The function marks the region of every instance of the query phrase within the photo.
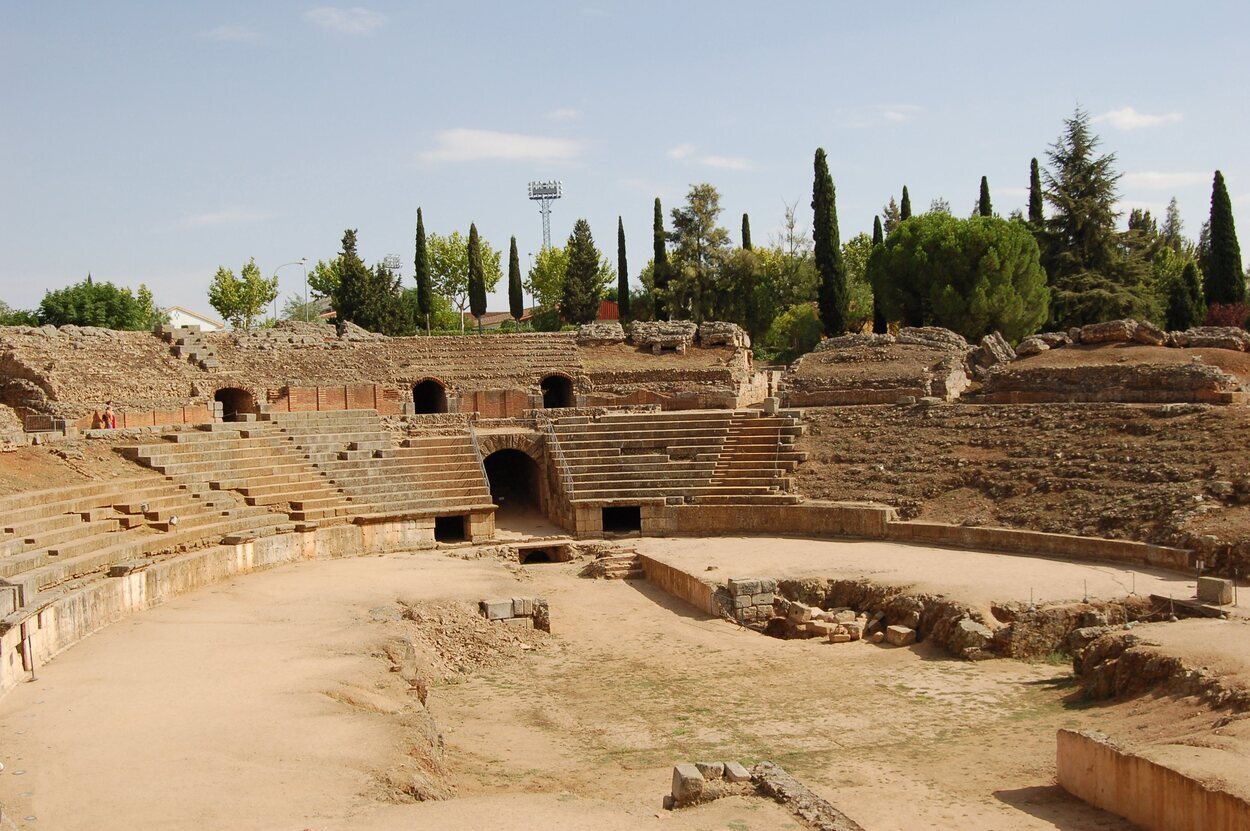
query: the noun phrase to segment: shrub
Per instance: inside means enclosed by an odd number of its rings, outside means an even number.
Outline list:
[[[1247,328],[1247,324],[1250,323],[1250,305],[1243,303],[1234,303],[1230,304],[1213,304],[1209,307],[1204,323],[1208,326],[1225,326],[1241,328]]]

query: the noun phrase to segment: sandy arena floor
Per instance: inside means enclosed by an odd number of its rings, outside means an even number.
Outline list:
[[[672,814],[659,810],[675,762],[691,760],[776,760],[868,829],[1126,829],[1130,826],[1069,797],[1054,784],[1054,730],[1061,726],[1098,726],[1101,710],[1076,702],[1068,666],[1003,660],[964,664],[927,650],[773,640],[704,616],[646,584],[578,579],[578,563],[528,566],[426,552],[292,565],[191,595],[109,627],[60,656],[0,702],[0,828],[80,829],[478,829],[780,829],[800,827],[778,807],[759,799],[730,799]],[[381,696],[394,680],[377,646],[391,635],[397,600],[476,599],[490,595],[548,597],[555,636],[516,661],[431,688],[428,705],[445,736],[447,761],[459,798],[439,803],[393,804],[376,799],[376,773],[404,756],[406,738]],[[934,567],[923,580],[964,579],[974,568],[995,586],[1038,585],[1049,597],[1068,596],[1088,578],[1093,592],[1112,591],[1123,575],[1105,573],[1105,588],[1091,578],[1107,568],[1003,557],[1000,577],[983,561],[953,563],[950,552],[906,547],[914,564],[890,555],[895,568]],[[668,549],[702,562],[752,551],[751,573],[808,561],[821,542],[749,540],[642,541],[642,550]],[[359,701],[375,691],[381,702],[371,709],[344,703],[351,689]],[[853,547],[879,564],[884,553]]]

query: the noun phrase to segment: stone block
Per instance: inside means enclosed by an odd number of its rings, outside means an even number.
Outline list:
[[[805,623],[813,619],[813,608],[800,603],[791,603],[786,612],[787,618],[795,623]]]
[[[811,621],[803,625],[814,637],[827,637],[832,635],[836,632],[838,628],[837,624],[824,621]]]
[[[839,609],[832,612],[834,622],[841,623],[850,623],[855,621],[857,617],[856,611],[849,609]]]
[[[694,763],[706,781],[722,780],[724,774],[724,763],[718,762],[699,762]]]
[[[861,623],[857,621],[853,621],[841,625],[841,629],[849,636],[851,640],[859,640],[863,635],[863,627]]]
[[[739,762],[732,761],[724,763],[724,777],[726,781],[733,783],[746,782],[751,780],[750,772]]]
[[[771,592],[763,592],[756,594],[751,597],[751,605],[758,606],[771,606],[774,599],[773,593]]]
[[[550,614],[547,600],[540,598],[533,599],[533,611],[532,620],[534,629],[550,632]]]
[[[532,618],[528,617],[510,617],[502,620],[502,622],[508,625],[523,629],[532,629],[534,623]]]
[[[529,598],[512,598],[512,616],[517,617],[531,617],[533,613],[533,601]]]
[[[1227,605],[1233,602],[1233,582],[1228,579],[1213,577],[1199,577],[1197,585],[1197,596],[1200,601],[1217,605]]]
[[[493,600],[483,600],[479,602],[479,607],[483,616],[490,620],[500,620],[512,617],[512,599],[495,599]]]
[[[727,583],[728,592],[733,596],[752,595],[760,593],[760,580],[751,578],[730,578]]]
[[[702,797],[706,784],[706,780],[696,765],[688,763],[676,764],[673,771],[671,795],[675,807],[681,807],[695,803]]]
[[[829,643],[846,643],[851,641],[852,639],[850,635],[843,632],[838,632],[829,636]]]
[[[904,646],[914,643],[916,639],[916,633],[914,629],[905,626],[895,625],[886,627],[885,636],[886,641],[895,646]]]

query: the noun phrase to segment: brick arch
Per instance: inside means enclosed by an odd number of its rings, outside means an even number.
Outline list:
[[[479,435],[478,439],[481,453],[484,458],[500,450],[509,449],[517,450],[524,453],[541,466],[544,461],[544,449],[540,438],[520,433],[503,433],[499,434]]]

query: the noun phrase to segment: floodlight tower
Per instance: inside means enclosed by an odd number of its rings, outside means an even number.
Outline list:
[[[562,181],[531,181],[528,185],[528,199],[539,202],[543,228],[543,250],[549,249],[551,245],[550,223],[551,203],[562,196]]]

